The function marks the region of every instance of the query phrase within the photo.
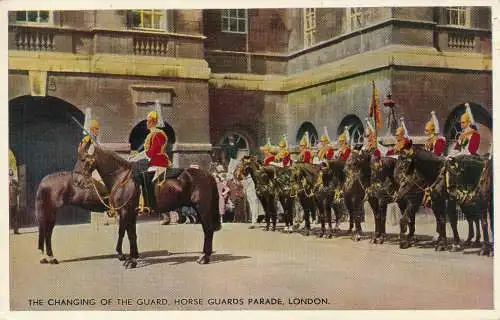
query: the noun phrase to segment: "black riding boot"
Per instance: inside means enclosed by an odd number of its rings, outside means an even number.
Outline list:
[[[142,185],[142,189],[144,201],[145,212],[151,212],[155,209],[156,205],[155,200],[154,187],[152,183],[152,180],[154,177],[155,172],[144,172],[142,175],[143,184]]]

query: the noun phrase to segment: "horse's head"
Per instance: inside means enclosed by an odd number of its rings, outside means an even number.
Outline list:
[[[247,155],[242,158],[240,163],[236,168],[234,176],[235,176],[237,180],[241,180],[246,176],[247,176],[252,173],[252,171],[257,169],[261,166],[253,156]]]

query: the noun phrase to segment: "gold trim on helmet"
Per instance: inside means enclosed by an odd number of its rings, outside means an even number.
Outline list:
[[[400,127],[397,128],[395,133],[397,137],[398,136],[399,137],[400,136],[404,136],[405,132],[404,128],[400,126]]]
[[[286,144],[285,138],[286,137],[282,136],[279,142],[279,147],[282,148],[286,148],[287,146],[287,142]]]
[[[99,129],[99,122],[96,120],[92,120],[90,123],[89,128],[90,130],[95,129]]]
[[[157,122],[158,120],[158,113],[156,111],[152,111],[150,112],[149,112],[147,116],[147,120],[151,120]]]
[[[306,147],[308,146],[308,142],[307,137],[305,134],[301,139],[299,143],[299,146]]]
[[[324,143],[328,143],[331,141],[329,141],[327,136],[326,135],[322,135],[320,138],[320,141]]]
[[[466,122],[466,124],[470,124],[471,123],[471,119],[469,114],[466,112],[461,115],[460,120],[462,122]]]
[[[435,125],[433,120],[432,119],[426,123],[424,129],[427,134],[434,134],[435,132]]]

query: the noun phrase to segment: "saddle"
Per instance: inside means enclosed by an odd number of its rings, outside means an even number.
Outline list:
[[[141,172],[139,177],[133,175],[134,180],[137,184],[142,186],[143,190],[144,204],[149,208],[154,210],[157,209],[156,206],[155,190],[162,187],[166,180],[171,179],[177,179],[186,168],[168,168],[153,181],[153,179],[155,176],[155,171],[148,171],[146,170]],[[139,178],[138,181],[135,179]]]

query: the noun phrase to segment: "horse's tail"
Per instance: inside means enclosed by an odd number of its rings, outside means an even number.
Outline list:
[[[46,227],[48,219],[47,215],[49,214],[50,198],[50,191],[41,184],[39,185],[36,195],[35,206],[35,214],[38,221],[39,236],[38,239],[38,249],[44,252],[44,243],[45,235],[47,227]]]
[[[216,180],[211,177],[212,195],[211,207],[212,215],[212,221],[214,229],[213,231],[219,231],[221,228],[221,217],[219,211],[219,192],[215,181]]]

